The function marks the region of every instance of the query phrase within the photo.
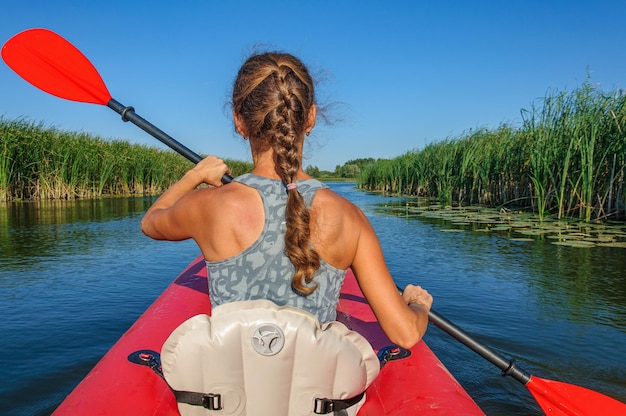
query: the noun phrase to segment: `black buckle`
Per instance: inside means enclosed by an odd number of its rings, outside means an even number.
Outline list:
[[[380,362],[381,369],[385,365],[390,361],[402,359],[411,356],[411,351],[395,345],[391,345],[380,349],[377,355]]]
[[[132,353],[128,356],[128,359],[131,363],[148,366],[150,368],[158,375],[162,378],[164,378],[160,359],[160,355],[158,352],[150,350],[139,350]]]
[[[326,398],[316,398],[315,400],[314,411],[315,414],[326,414],[330,413],[334,411],[334,401]]]
[[[218,394],[208,393],[210,394],[203,395],[202,398],[202,406],[205,408],[209,410],[222,410],[221,396],[222,395]]]

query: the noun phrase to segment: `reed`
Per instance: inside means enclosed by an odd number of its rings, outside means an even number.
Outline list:
[[[460,204],[475,203],[491,206],[512,206],[537,212],[542,219],[546,216],[579,218],[587,222],[609,218],[626,218],[626,200],[624,182],[626,166],[626,97],[621,90],[608,93],[601,91],[587,80],[582,86],[572,91],[548,91],[546,97],[521,110],[522,122],[519,127],[502,125],[495,129],[481,129],[465,132],[457,137],[449,137],[390,160],[379,161],[361,171],[357,185],[365,189],[436,198],[443,202]]]
[[[0,200],[31,199],[68,199],[126,195],[154,195],[162,192],[190,168],[193,164],[172,151],[134,144],[121,140],[107,140],[81,132],[67,132],[23,119],[9,120],[0,117]],[[227,161],[235,176],[251,170],[251,163],[235,161]]]

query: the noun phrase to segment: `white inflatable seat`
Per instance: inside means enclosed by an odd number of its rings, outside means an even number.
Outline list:
[[[299,416],[331,413],[354,416],[365,399],[360,396],[378,375],[380,368],[379,360],[366,339],[337,321],[320,325],[314,315],[293,307],[280,307],[267,300],[226,303],[213,309],[212,316],[198,315],[187,320],[172,333],[163,345],[161,360],[164,378],[176,393],[181,416],[229,415],[266,416]],[[340,402],[354,397],[358,404]],[[338,410],[349,405],[346,410]]]

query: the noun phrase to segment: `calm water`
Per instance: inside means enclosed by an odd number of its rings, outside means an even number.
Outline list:
[[[48,415],[185,266],[200,253],[193,242],[172,243],[151,241],[141,234],[138,223],[151,201],[139,198],[35,204],[25,203],[0,206],[0,393],[0,415]],[[504,355],[515,358],[524,370],[540,377],[582,385],[626,402],[626,250],[614,248],[582,249],[552,245],[548,241],[520,242],[495,233],[463,232],[442,232],[451,226],[430,220],[379,215],[379,205],[399,203],[398,199],[381,197],[353,190],[353,184],[331,184],[338,191],[358,204],[367,213],[380,237],[390,268],[400,286],[413,282],[427,287],[435,297],[434,309]],[[501,377],[497,368],[432,326],[425,338],[429,345],[488,415],[533,415],[541,413],[525,387],[512,379]]]

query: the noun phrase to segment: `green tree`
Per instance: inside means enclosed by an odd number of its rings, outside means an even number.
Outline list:
[[[320,176],[320,171],[318,167],[316,166],[308,166],[305,168],[305,172],[309,175],[315,178],[319,178]]]

